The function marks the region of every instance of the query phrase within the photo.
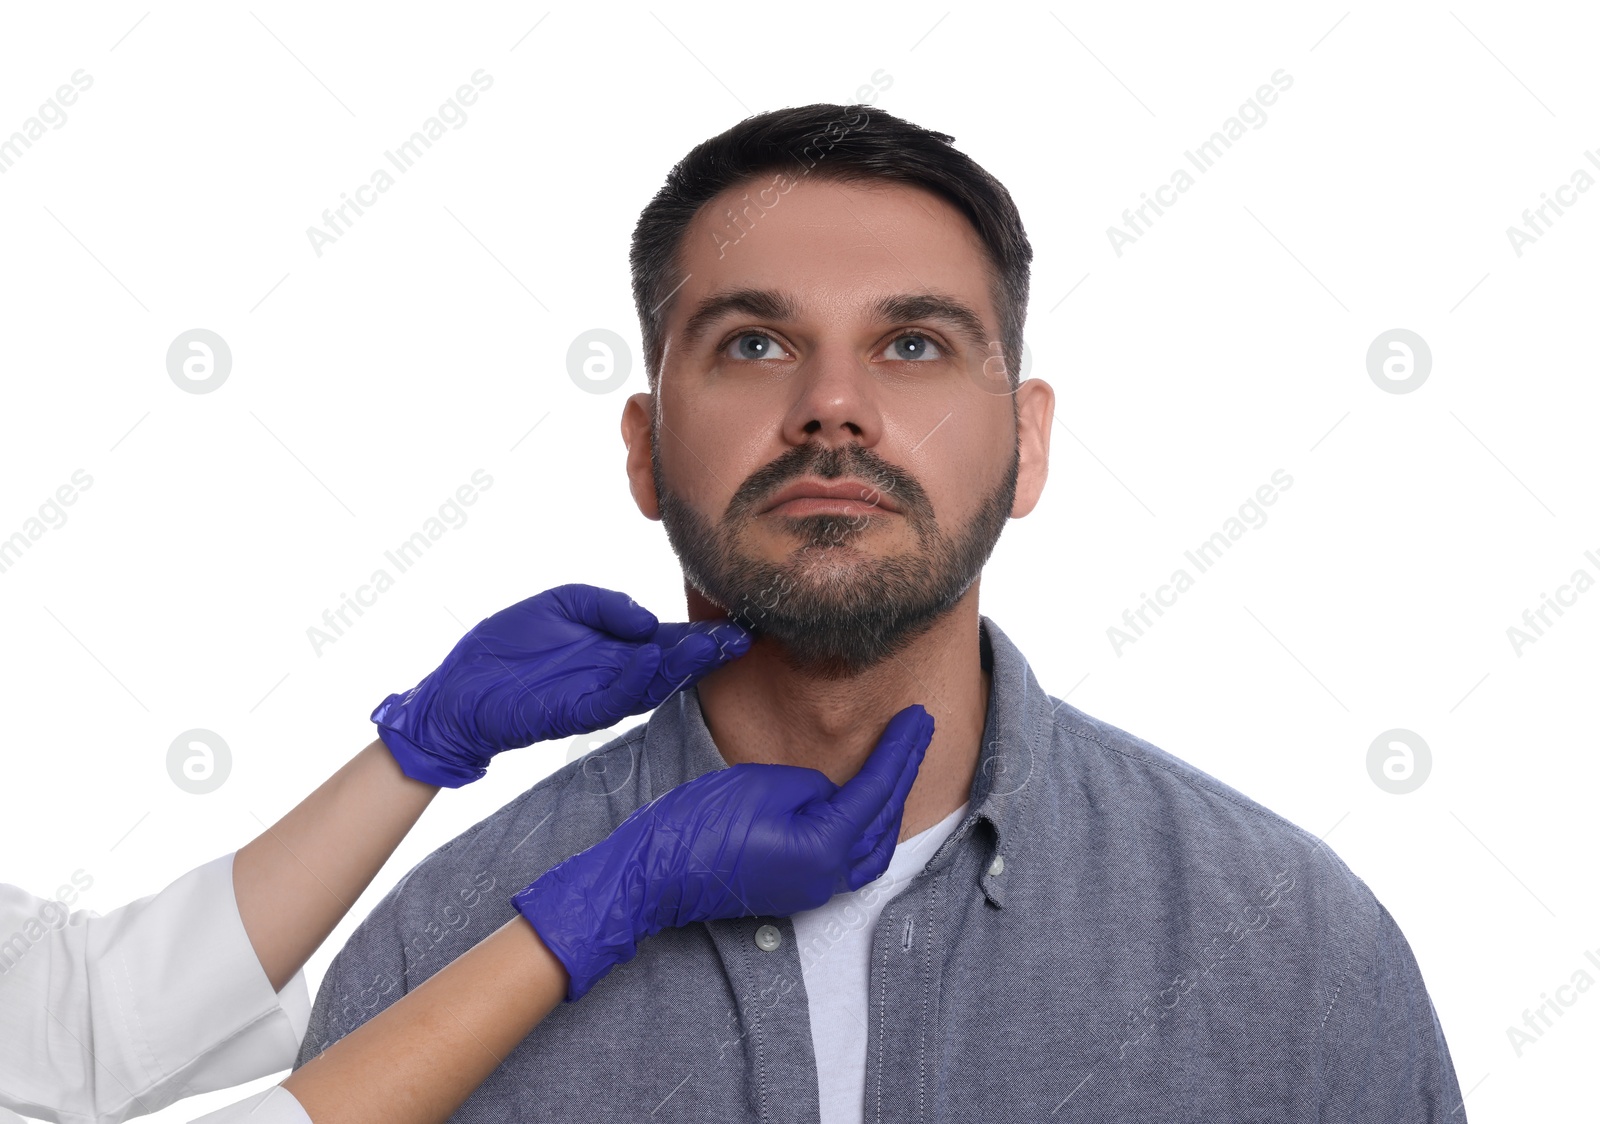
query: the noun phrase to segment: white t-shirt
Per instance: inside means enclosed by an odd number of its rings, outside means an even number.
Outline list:
[[[969,805],[965,804],[926,830],[899,843],[883,876],[853,892],[837,894],[821,907],[792,915],[807,996],[813,1045],[817,1062],[821,1124],[858,1124],[862,1121],[867,1040],[867,991],[873,929],[884,907],[923,868],[939,846],[957,828]]]

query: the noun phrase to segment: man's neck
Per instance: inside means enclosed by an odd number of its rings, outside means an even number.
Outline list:
[[[990,675],[981,665],[976,582],[953,609],[900,652],[853,678],[833,681],[796,672],[785,663],[774,639],[762,637],[744,655],[701,679],[697,686],[702,714],[717,749],[730,765],[745,762],[774,763],[815,768],[840,785],[858,773],[893,714],[912,703],[921,704],[935,720],[935,731],[905,805],[900,841],[937,824],[968,799],[981,747],[990,690]],[[705,603],[691,590],[690,618]]]

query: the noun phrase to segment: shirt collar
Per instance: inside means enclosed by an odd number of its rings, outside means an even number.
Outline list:
[[[1019,650],[993,621],[980,614],[979,638],[981,663],[991,673],[990,694],[982,742],[963,821],[927,863],[930,870],[943,866],[954,842],[981,821],[988,824],[994,838],[979,881],[985,894],[996,906],[1004,905],[1005,887],[1028,858],[1018,854],[1027,835],[1023,826],[1036,769],[1041,769],[1051,751],[1050,724],[1053,707]],[[697,687],[677,692],[653,712],[647,724],[641,765],[646,802],[682,783],[728,764],[713,742],[701,711]],[[996,857],[1004,860],[996,872]]]

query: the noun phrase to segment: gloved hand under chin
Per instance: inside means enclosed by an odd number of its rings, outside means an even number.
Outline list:
[[[581,584],[569,584],[547,590],[494,614],[467,631],[438,668],[405,694],[390,694],[371,714],[381,738],[408,777],[434,785],[460,787],[483,776],[493,754],[541,741],[601,729],[660,705],[671,694],[748,650],[751,634],[733,621],[664,623],[623,593]]]
[[[885,872],[898,840],[905,802],[933,733],[933,718],[915,703],[895,714],[859,772],[841,787],[816,769],[773,764],[742,763],[711,771],[674,788],[635,810],[604,841],[553,866],[511,900],[570,974],[567,1002],[580,998],[614,966],[634,958],[639,940],[666,928],[703,920],[765,915],[784,916],[820,906],[838,892],[858,889]]]

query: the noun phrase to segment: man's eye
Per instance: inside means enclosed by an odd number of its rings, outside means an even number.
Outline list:
[[[894,340],[886,347],[885,352],[890,353],[887,357],[894,360],[909,361],[917,361],[939,359],[944,357],[937,344],[928,336],[913,333],[909,333]]]
[[[729,342],[723,353],[726,357],[744,360],[759,360],[770,359],[787,354],[774,338],[764,332],[751,331],[742,333]]]

